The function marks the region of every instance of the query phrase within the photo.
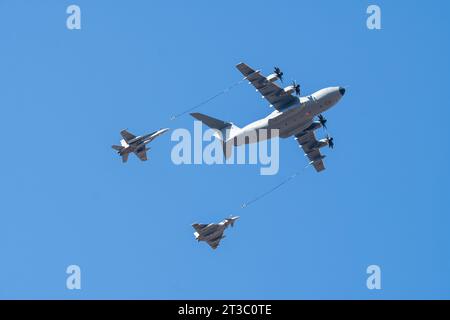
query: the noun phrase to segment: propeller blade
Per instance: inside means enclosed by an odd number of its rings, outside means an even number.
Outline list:
[[[300,85],[295,82],[297,81],[293,80],[292,85],[294,89],[297,96],[300,96]]]
[[[327,128],[326,124],[327,120],[321,113],[318,117],[320,123],[326,130]]]
[[[283,74],[284,74],[279,67],[274,67],[274,72],[283,84]]]
[[[334,138],[330,137],[327,135],[327,139],[326,137],[328,144],[328,145],[332,150],[334,147]]]

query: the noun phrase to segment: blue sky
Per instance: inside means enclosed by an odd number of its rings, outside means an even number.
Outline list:
[[[0,160],[1,193],[0,236],[0,298],[244,299],[378,298],[450,298],[449,171],[449,63],[449,1],[375,1],[382,9],[382,30],[370,31],[366,27],[368,1],[217,1],[26,1],[0,0],[0,90],[2,153]],[[171,122],[170,116],[199,102],[241,78],[234,65],[242,60],[268,74],[275,64],[284,68],[286,79],[300,81],[305,95],[327,86],[342,85],[350,87],[341,103],[325,115],[336,144],[335,150],[325,150],[327,170],[320,175],[308,169],[289,184],[242,211],[238,205],[262,193],[307,164],[294,139],[280,141],[280,172],[274,176],[261,176],[257,165],[220,166],[194,165],[175,166],[169,157],[173,145],[169,133],[153,142],[149,162],[141,163],[133,156],[125,166],[109,146],[119,141],[119,131],[124,128],[139,134],[163,127],[192,129],[193,119],[187,116]],[[250,86],[243,84],[198,110],[242,126],[272,111]],[[192,222],[216,222],[233,213],[242,217],[216,252],[193,239]],[[74,2],[82,8],[82,30],[66,30],[66,7]],[[65,288],[67,265],[78,264],[82,271],[82,290],[70,291]],[[378,264],[382,271],[382,291],[366,289],[366,266]]]

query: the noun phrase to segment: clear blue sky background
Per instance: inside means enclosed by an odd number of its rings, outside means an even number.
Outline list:
[[[449,169],[449,18],[449,1],[375,1],[382,9],[382,31],[371,31],[366,28],[366,1],[103,1],[0,1],[0,128],[2,146],[0,165],[0,298],[167,298],[293,298],[450,298]],[[193,119],[187,116],[171,122],[168,117],[205,99],[242,77],[233,66],[242,60],[268,74],[274,65],[282,66],[287,80],[296,79],[307,94],[326,86],[343,85],[351,87],[339,105],[326,114],[337,148],[325,151],[327,170],[320,175],[309,169],[287,185],[243,211],[239,205],[270,188],[307,164],[294,139],[281,140],[280,174],[261,177],[258,166],[174,166],[169,155],[174,144],[168,134],[153,142],[149,162],[141,163],[133,156],[125,166],[109,146],[119,141],[119,131],[124,128],[139,134],[163,127],[192,129]],[[271,111],[250,85],[244,84],[198,110],[243,126]],[[194,240],[191,222],[218,222],[232,213],[242,217],[216,252]],[[65,287],[67,265],[76,264],[82,268],[82,291],[69,291]],[[66,7],[75,2],[82,9],[82,31],[66,30]],[[382,291],[371,291],[366,288],[366,268],[373,263],[382,268]]]

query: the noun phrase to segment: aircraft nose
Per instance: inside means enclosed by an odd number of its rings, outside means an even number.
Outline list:
[[[341,96],[344,96],[346,91],[347,90],[343,87],[339,87],[339,92]]]

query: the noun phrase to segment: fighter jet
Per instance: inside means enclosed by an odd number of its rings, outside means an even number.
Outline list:
[[[220,241],[226,236],[223,234],[226,228],[231,225],[233,228],[235,221],[240,218],[236,215],[235,217],[231,216],[232,217],[228,218],[217,224],[192,224],[193,228],[197,231],[194,233],[196,240],[201,241],[206,241],[210,245],[212,249],[216,249],[219,245]]]
[[[285,138],[294,136],[309,160],[309,164],[314,166],[317,172],[323,171],[325,167],[323,161],[326,156],[321,154],[320,149],[326,146],[334,147],[333,139],[327,135],[325,139],[317,140],[314,131],[324,126],[327,121],[321,114],[337,104],[347,91],[344,87],[330,87],[322,89],[308,96],[300,96],[300,85],[295,82],[285,88],[281,88],[274,82],[282,79],[283,73],[277,66],[271,75],[267,76],[262,75],[260,70],[255,70],[244,63],[239,63],[236,67],[244,76],[269,103],[275,109],[271,114],[244,127],[240,128],[232,123],[216,119],[200,113],[191,113],[192,116],[206,125],[216,130],[216,136],[222,143],[225,158],[231,157],[231,147],[257,142],[272,138],[271,129],[278,129],[278,137]]]
[[[116,150],[122,158],[122,162],[126,163],[128,159],[129,153],[135,153],[138,158],[142,161],[147,161],[147,151],[151,149],[146,147],[146,145],[156,138],[169,130],[168,128],[164,128],[166,129],[161,129],[152,133],[141,136],[136,136],[126,130],[122,130],[120,133],[123,138],[120,142],[122,146],[114,145],[111,147]]]

